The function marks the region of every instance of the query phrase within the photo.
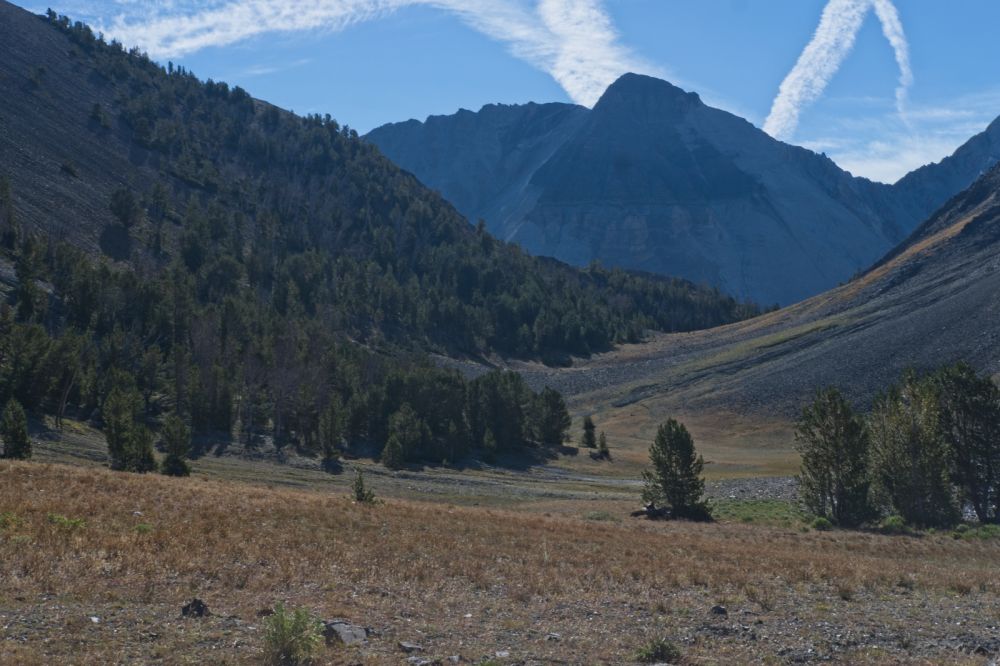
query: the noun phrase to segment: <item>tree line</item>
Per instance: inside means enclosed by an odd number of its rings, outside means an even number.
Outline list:
[[[796,430],[797,447],[801,455],[800,492],[806,507],[815,514],[841,526],[857,526],[894,514],[912,525],[923,527],[949,527],[961,521],[964,507],[971,507],[980,523],[1000,523],[1000,390],[990,377],[978,375],[969,365],[962,363],[925,374],[908,371],[898,383],[876,399],[868,416],[859,416],[836,388],[824,389],[804,410]]]

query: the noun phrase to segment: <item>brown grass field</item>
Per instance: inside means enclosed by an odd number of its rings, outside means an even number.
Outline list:
[[[604,512],[585,520],[537,505],[526,512],[391,499],[372,506],[354,504],[342,493],[260,487],[226,480],[129,475],[96,468],[0,461],[0,664],[253,663],[261,660],[262,628],[258,612],[279,602],[308,609],[324,619],[345,618],[374,630],[366,647],[323,647],[316,663],[407,664],[399,640],[420,644],[427,661],[460,655],[465,663],[558,664],[630,663],[639,647],[656,637],[674,641],[688,664],[789,663],[825,658],[838,663],[989,663],[1000,647],[1000,544],[997,540],[957,539],[948,534],[907,537],[732,523],[652,523],[623,517],[628,503],[607,502]],[[206,619],[181,619],[180,607],[195,595],[206,601],[213,614]],[[715,603],[728,607],[726,617],[709,613]]]

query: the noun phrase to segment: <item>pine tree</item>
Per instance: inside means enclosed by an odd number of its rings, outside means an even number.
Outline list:
[[[322,411],[319,417],[318,428],[319,441],[324,463],[328,467],[336,464],[340,457],[340,451],[341,439],[344,427],[343,420],[343,412],[338,402],[333,401]]]
[[[818,392],[813,403],[804,409],[796,428],[796,447],[801,456],[799,483],[800,493],[807,508],[814,514],[843,526],[856,526],[872,517],[873,513],[869,500],[868,451],[868,438],[864,422],[854,414],[848,402],[836,388]]]
[[[952,478],[961,490],[965,500],[970,504],[981,523],[1000,523],[1000,390],[988,376],[981,377],[965,363],[943,369],[930,378],[936,391],[940,407],[942,433],[950,447],[952,462]]]
[[[561,446],[568,438],[567,434],[572,422],[561,393],[546,386],[535,400],[535,432],[538,442],[544,446],[551,447]]]
[[[910,524],[929,527],[946,527],[955,524],[961,516],[955,492],[950,479],[951,453],[941,430],[941,410],[934,387],[911,372],[904,379],[902,384],[877,400],[869,419],[869,430],[871,441],[871,473],[874,493],[884,507],[898,514]]]
[[[399,469],[411,458],[418,457],[425,446],[429,437],[428,428],[409,404],[404,403],[401,408],[389,418],[389,436],[381,457],[383,464],[392,469]]]
[[[656,438],[650,448],[652,470],[642,473],[645,483],[643,502],[665,504],[670,507],[675,517],[704,521],[712,520],[710,509],[704,498],[704,480],[701,476],[704,464],[703,457],[696,455],[693,439],[685,427],[673,418],[658,428]]]
[[[141,397],[130,378],[120,373],[115,373],[111,380],[113,386],[104,403],[103,414],[105,425],[105,432],[112,469],[142,473],[153,471],[157,468],[152,445],[152,434],[138,419],[141,408]]]
[[[175,414],[168,417],[164,424],[162,435],[162,443],[166,454],[161,467],[162,473],[169,476],[189,476],[191,472],[190,467],[186,461],[191,449],[191,437],[189,429],[180,417]]]
[[[611,456],[609,448],[607,443],[607,439],[604,431],[601,431],[598,440],[598,452],[600,457],[604,459],[610,460]]]
[[[0,437],[3,441],[3,458],[14,459],[29,459],[32,454],[31,442],[28,434],[26,413],[20,403],[12,398],[8,402],[0,419]]]
[[[354,481],[352,485],[352,492],[355,501],[364,504],[373,504],[375,500],[374,492],[366,487],[362,471],[359,468],[356,473]]]
[[[595,435],[596,428],[591,416],[587,415],[584,419],[583,424],[583,434],[581,440],[581,447],[593,449],[597,447],[597,443]]]

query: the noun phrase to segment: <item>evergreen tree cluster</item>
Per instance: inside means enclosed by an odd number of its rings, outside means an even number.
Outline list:
[[[867,418],[860,418],[836,389],[821,390],[812,404],[806,407],[797,427],[797,448],[801,454],[800,491],[809,511],[843,526],[856,526],[881,515],[893,514],[916,526],[947,527],[961,520],[963,506],[970,506],[981,523],[1000,523],[1000,388],[988,377],[980,377],[967,364],[957,364],[923,376],[908,371],[900,383],[878,398]]]
[[[184,475],[191,437],[210,435],[217,441],[237,439],[252,447],[266,438],[333,462],[343,449],[379,457],[387,443],[386,463],[397,465],[412,461],[456,461],[478,447],[492,454],[534,445],[559,446],[570,423],[563,398],[550,388],[535,394],[516,373],[495,371],[468,382],[456,372],[431,365],[426,356],[392,348],[376,351],[363,347],[327,325],[321,317],[284,314],[245,291],[219,299],[201,298],[197,283],[180,264],[147,276],[93,261],[80,250],[44,237],[26,236],[12,254],[21,283],[12,303],[0,304],[0,402],[21,405],[31,412],[98,420],[107,432],[112,467],[135,472],[154,469],[150,427],[161,421],[167,473]],[[33,293],[30,307],[24,305],[23,292]]]
[[[476,448],[494,454],[526,446],[559,446],[571,424],[561,395],[548,389],[536,394],[512,373],[493,373],[472,381],[431,364],[427,352],[504,355],[556,361],[641,338],[646,330],[691,330],[753,316],[758,309],[687,282],[594,267],[581,271],[554,261],[534,258],[468,224],[453,208],[329,116],[299,117],[253,99],[239,87],[201,80],[182,68],[162,67],[116,42],[106,43],[86,26],[50,12],[45,20],[69,37],[78,69],[100,79],[110,94],[93,105],[81,131],[122,138],[153,156],[159,175],[121,174],[122,185],[108,194],[106,236],[119,241],[100,258],[20,222],[10,184],[0,173],[0,252],[15,265],[16,286],[0,307],[0,405],[16,399],[28,413],[89,419],[106,429],[113,466],[140,472],[154,468],[152,429],[158,431],[168,473],[186,474],[185,458],[207,441],[239,440],[251,448],[266,439],[334,462],[344,449],[390,462],[457,460]]]

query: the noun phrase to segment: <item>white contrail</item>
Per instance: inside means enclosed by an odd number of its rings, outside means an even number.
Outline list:
[[[874,8],[882,26],[884,34],[892,46],[900,69],[900,81],[896,93],[897,107],[902,115],[904,110],[907,91],[913,80],[907,40],[896,8],[891,0],[830,0],[824,9],[820,23],[812,39],[800,56],[796,64],[783,81],[764,125],[765,131],[777,138],[788,138],[793,134],[803,109],[820,96],[853,47],[858,33],[868,12]]]
[[[883,34],[892,46],[900,72],[899,83],[896,91],[897,111],[905,119],[908,88],[913,84],[914,79],[910,62],[909,45],[897,9],[891,0],[874,0],[874,7],[882,26]]]
[[[177,57],[209,47],[225,46],[264,33],[310,30],[338,31],[358,23],[382,17],[406,6],[425,5],[454,13],[471,27],[506,45],[513,55],[550,74],[578,104],[592,105],[615,78],[629,71],[652,73],[653,69],[620,44],[615,29],[600,0],[540,0],[534,9],[516,0],[326,0],[321,2],[302,0],[245,0],[225,3],[169,3],[168,14],[141,17],[117,17],[103,32],[128,44],[137,44],[156,58]]]
[[[871,0],[831,0],[824,9],[820,23],[812,39],[800,56],[796,64],[782,83],[769,115],[764,124],[764,130],[776,138],[787,138],[795,131],[802,108],[819,97],[855,43],[856,36],[871,5]]]
[[[567,91],[571,98],[587,106],[592,106],[611,83],[626,72],[649,72],[650,68],[643,63],[638,62],[630,52],[619,44],[617,32],[599,0],[539,0],[537,11],[545,27],[555,36],[559,49],[550,71],[552,75]]]

